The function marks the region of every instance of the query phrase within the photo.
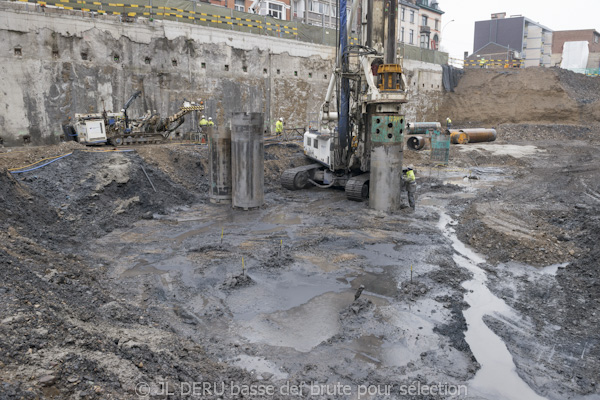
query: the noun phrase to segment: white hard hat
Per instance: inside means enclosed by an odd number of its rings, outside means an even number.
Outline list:
[[[283,121],[283,118],[279,118],[280,121]]]
[[[212,117],[209,117],[208,120],[212,120]]]
[[[205,115],[202,115],[203,120],[205,117]]]

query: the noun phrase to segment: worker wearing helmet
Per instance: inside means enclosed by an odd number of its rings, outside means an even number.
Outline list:
[[[212,117],[210,117],[209,116],[207,125],[209,126],[213,126],[215,125],[213,121],[212,122]]]
[[[415,207],[415,194],[417,185],[416,184],[416,179],[414,173],[414,168],[412,165],[408,165],[403,171],[402,179],[404,190],[408,191],[407,192],[409,205],[414,211]]]
[[[202,115],[201,120],[199,122],[199,126],[202,127],[203,127],[208,125],[208,121],[204,115]]]
[[[446,122],[446,126],[448,130],[450,129],[452,125],[452,121],[451,121],[450,117],[447,117]]]
[[[278,136],[282,134],[283,130],[283,118],[279,118],[275,125],[275,131]]]

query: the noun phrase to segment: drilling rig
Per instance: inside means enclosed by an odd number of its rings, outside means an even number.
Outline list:
[[[348,13],[346,0],[339,0],[339,43],[335,69],[330,80],[324,102],[320,108],[318,129],[306,131],[303,138],[304,154],[317,163],[287,170],[281,176],[282,186],[291,190],[298,190],[312,186],[325,187],[344,187],[348,199],[359,201],[369,200],[369,207],[379,210],[390,212],[398,210],[401,204],[403,137],[405,122],[401,106],[407,102],[407,87],[405,77],[397,56],[397,32],[398,2],[394,0],[354,0]],[[348,38],[357,14],[359,15],[356,31],[360,45],[349,45]]]

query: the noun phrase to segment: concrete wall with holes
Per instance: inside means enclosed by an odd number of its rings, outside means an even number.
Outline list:
[[[335,59],[335,48],[285,39],[279,39],[173,22],[140,20],[134,23],[125,23],[112,16],[92,18],[71,13],[44,12],[39,8],[28,10],[21,5],[2,2],[0,6],[0,78],[3,84],[0,90],[0,136],[6,145],[20,145],[27,136],[33,144],[56,143],[63,134],[62,126],[69,123],[74,114],[107,110],[118,111],[136,89],[143,93],[129,108],[129,116],[139,116],[149,109],[158,111],[163,116],[175,113],[184,100],[205,101],[207,117],[211,115],[218,125],[228,123],[232,111],[264,112],[266,130],[274,129],[275,119],[283,117],[287,127],[304,127],[314,121],[325,93]],[[407,118],[415,121],[422,113],[422,105],[430,105],[429,96],[441,91],[441,67],[407,60],[405,66],[413,99],[407,106]],[[189,115],[181,131],[194,131],[196,122]]]

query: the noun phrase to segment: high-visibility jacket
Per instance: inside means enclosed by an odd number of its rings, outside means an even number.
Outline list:
[[[213,121],[208,121],[207,125],[210,126],[214,126],[215,125]]]
[[[408,183],[412,183],[417,181],[416,180],[413,170],[408,170],[405,174],[405,178]]]
[[[207,120],[204,118],[203,118],[199,121],[199,125],[202,126],[207,126],[208,124],[208,120]]]
[[[449,118],[447,118],[446,122],[447,126],[450,126],[452,123],[451,119]]]
[[[276,131],[276,133],[282,133],[283,131],[283,122],[281,121],[277,121],[275,125]]]

